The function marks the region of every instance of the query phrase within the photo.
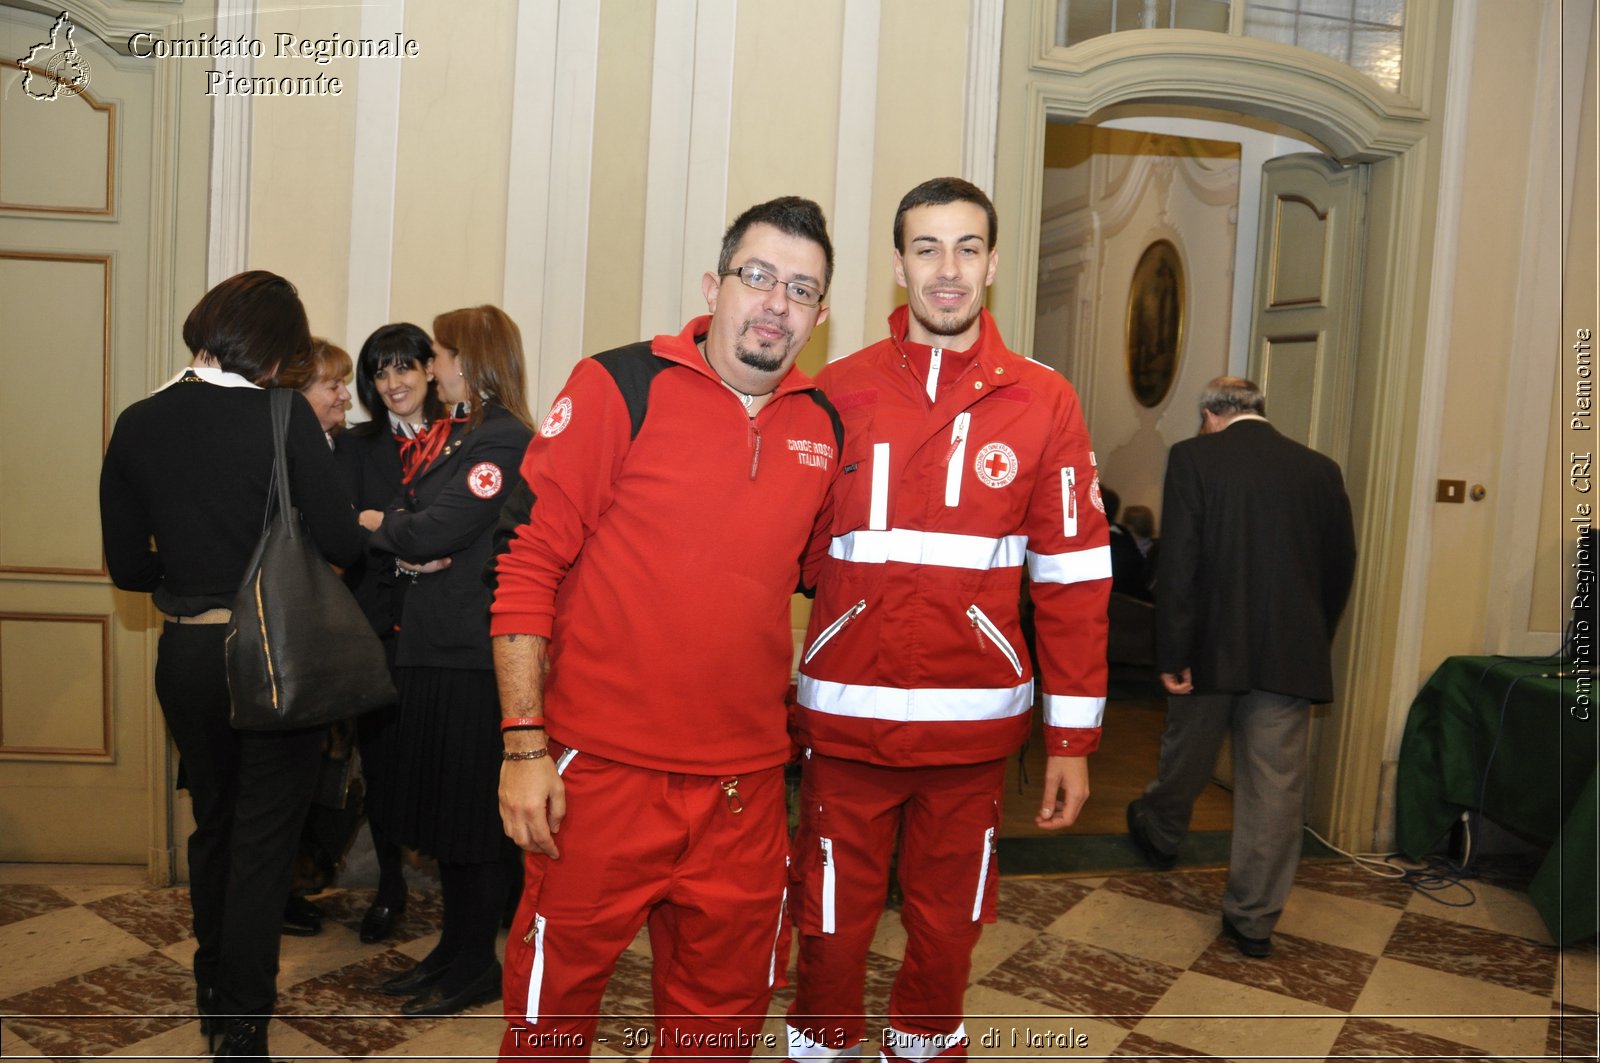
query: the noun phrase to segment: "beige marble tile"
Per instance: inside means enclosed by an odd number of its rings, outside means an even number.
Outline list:
[[[113,1059],[118,1058],[145,1058],[155,1060],[166,1060],[198,1055],[202,1056],[206,1048],[206,1039],[201,1033],[198,1021],[189,1021],[178,1027],[116,1049],[97,1058]],[[281,1054],[283,1046],[278,1043],[275,1037],[276,1030],[269,1029],[269,1043],[275,1054]]]
[[[81,907],[61,909],[0,927],[0,955],[6,958],[0,966],[0,999],[42,986],[124,959],[150,951],[148,945]]]
[[[58,885],[54,887],[57,891],[77,904],[87,904],[110,897],[136,891],[140,887],[124,884],[89,884],[85,885]]]
[[[1335,1010],[1290,997],[1188,971],[1176,981],[1135,1028],[1139,1034],[1215,1056],[1325,1056],[1335,1040],[1345,1017]]]
[[[1479,881],[1468,883],[1476,901],[1464,907],[1453,907],[1438,903],[1421,894],[1414,895],[1407,905],[1407,910],[1436,918],[1515,935],[1544,944],[1554,944],[1545,925],[1525,893]],[[1455,902],[1464,901],[1468,895],[1457,889],[1441,894],[1441,898]]]
[[[325,921],[321,934],[309,937],[283,936],[281,941],[278,983],[280,989],[320,976],[336,969],[368,959],[385,951],[382,944],[361,944],[357,932],[339,924]]]
[[[1297,886],[1291,892],[1275,930],[1292,935],[1374,955],[1380,955],[1402,912],[1393,907]]]
[[[1600,980],[1597,976],[1597,955],[1595,943],[1566,948],[1561,953],[1555,997],[1567,1004],[1595,1011],[1600,1011]]]
[[[1001,963],[1036,934],[1034,930],[1003,920],[983,926],[979,942],[974,949],[969,980],[976,981]],[[874,953],[900,962],[905,956],[906,934],[897,912],[886,911],[878,924],[870,949]]]
[[[1123,1027],[1091,1018],[1064,1015],[1036,1002],[984,987],[973,987],[966,996],[966,1027],[971,1040],[971,1056],[995,1059],[1035,1059],[1047,1056],[1093,1059],[1108,1055],[1128,1033]]]
[[[1154,902],[1119,892],[1102,890],[1092,894],[1054,922],[1046,931],[1051,934],[1156,961],[1178,968],[1187,968],[1217,936],[1217,918],[1191,910]]]
[[[1352,1011],[1402,1028],[1505,1055],[1518,1056],[1540,1055],[1544,1046],[1549,1012],[1549,1000],[1540,996],[1391,959],[1380,959]]]
[[[906,941],[906,934],[900,919],[898,911],[886,909],[880,915],[873,939],[869,947],[871,951],[898,960],[903,960]]]
[[[13,1059],[21,1057],[42,1055],[39,1051],[26,1040],[16,1035],[11,1029],[9,1023],[0,1022],[0,1057]]]
[[[465,1016],[442,1022],[416,1037],[398,1044],[386,1053],[387,1058],[403,1058],[409,1060],[458,1060],[462,1057],[495,1059],[506,1027],[504,1020],[498,1017],[481,1017],[472,1012]]]
[[[191,937],[156,950],[187,970],[193,970],[193,958],[198,946],[196,940]]]
[[[0,863],[0,886],[14,884],[36,884],[49,885],[58,889],[70,886],[100,886],[119,885],[126,889],[150,886],[147,869],[138,865],[106,865],[19,863]]]

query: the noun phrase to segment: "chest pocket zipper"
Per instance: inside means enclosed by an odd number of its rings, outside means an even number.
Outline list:
[[[998,628],[975,603],[967,609],[966,613],[974,627],[1003,653],[1019,678],[1024,674],[1018,655]]]
[[[959,505],[961,484],[965,466],[966,443],[971,415],[969,411],[963,411],[955,417],[946,470],[945,507],[955,507]]]
[[[820,633],[806,652],[802,660],[802,664],[808,663],[820,650],[857,616],[867,607],[864,598],[855,604]]]

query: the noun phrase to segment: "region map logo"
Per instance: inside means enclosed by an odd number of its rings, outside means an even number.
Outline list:
[[[21,84],[24,94],[37,101],[52,102],[64,96],[80,95],[88,85],[90,78],[89,64],[72,41],[76,28],[67,12],[63,11],[52,26],[49,39],[33,46],[18,62],[24,72]]]

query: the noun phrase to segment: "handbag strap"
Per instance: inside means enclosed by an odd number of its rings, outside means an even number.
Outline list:
[[[281,516],[288,528],[290,536],[294,534],[294,523],[291,517],[292,498],[290,494],[286,452],[287,432],[294,392],[286,388],[271,388],[269,392],[270,417],[272,429],[274,460],[272,478],[269,486],[264,528],[269,524],[275,511]]]

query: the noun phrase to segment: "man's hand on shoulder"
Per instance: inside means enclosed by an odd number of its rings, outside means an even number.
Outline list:
[[[1048,756],[1046,766],[1043,801],[1040,812],[1035,821],[1037,827],[1046,830],[1060,830],[1074,824],[1090,793],[1087,757]]]

